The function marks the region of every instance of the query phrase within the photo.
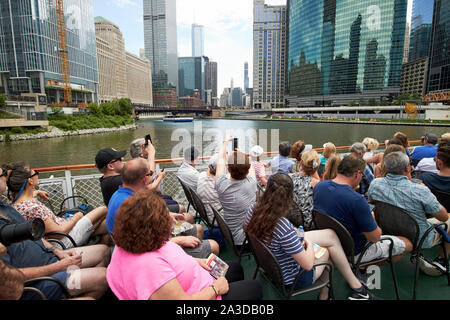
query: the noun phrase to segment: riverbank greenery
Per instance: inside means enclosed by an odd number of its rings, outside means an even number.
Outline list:
[[[87,106],[90,113],[69,115],[58,112],[57,108],[52,108],[54,114],[48,116],[49,125],[64,131],[71,131],[87,129],[110,128],[133,124],[134,122],[131,116],[133,111],[133,107],[130,100],[125,98],[119,99],[110,102],[106,102],[99,105],[96,103],[92,103]]]
[[[17,119],[21,117],[17,115],[15,115],[1,111],[0,112],[0,119]]]

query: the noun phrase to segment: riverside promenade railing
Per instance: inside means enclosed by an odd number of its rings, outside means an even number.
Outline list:
[[[46,172],[64,172],[64,177],[53,177],[44,179],[40,179],[39,189],[50,193],[50,202],[43,202],[51,208],[56,214],[59,211],[60,205],[65,198],[76,195],[84,197],[91,204],[96,207],[104,205],[99,180],[102,174],[77,175],[73,173],[78,170],[95,169],[95,164],[84,164],[80,165],[73,165],[38,168],[33,168],[41,173]],[[161,167],[165,168],[166,175],[160,186],[161,192],[170,195],[175,200],[182,204],[187,208],[188,204],[183,191],[176,176],[177,167],[166,167],[165,165],[172,163],[181,163],[184,158],[178,158],[174,159],[160,159],[155,161],[157,173]],[[207,170],[207,161],[211,157],[199,157],[199,164],[195,168],[200,172]],[[276,150],[275,152],[265,152],[262,156],[262,161],[267,162],[274,156],[278,154]],[[65,204],[65,208],[71,208],[78,204],[81,199],[69,199]],[[349,150],[350,146],[337,146],[336,149],[343,153]],[[416,144],[422,142],[419,140],[409,141],[410,144]],[[323,151],[323,148],[313,148],[318,152]],[[6,197],[2,194],[1,199],[5,201]],[[380,147],[384,147],[385,143],[380,143]]]

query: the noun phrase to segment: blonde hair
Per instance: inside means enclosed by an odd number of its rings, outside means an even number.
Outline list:
[[[379,143],[376,139],[368,137],[366,137],[362,142],[366,147],[368,151],[372,151],[377,149],[379,147]]]
[[[324,173],[323,176],[323,180],[330,180],[336,178],[338,171],[338,167],[341,162],[343,158],[340,154],[336,153],[329,158],[325,165]]]
[[[330,158],[330,156],[336,153],[336,149],[335,145],[331,142],[327,142],[324,146],[324,149],[322,154],[324,158]]]
[[[308,175],[312,175],[318,170],[320,163],[320,158],[318,153],[314,150],[309,150],[311,151],[304,152],[301,157],[302,167],[304,172]]]

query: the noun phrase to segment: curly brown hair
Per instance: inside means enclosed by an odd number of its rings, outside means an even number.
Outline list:
[[[157,250],[163,246],[169,239],[172,229],[172,220],[166,205],[160,193],[156,191],[142,190],[133,195],[124,201],[117,213],[113,232],[115,244],[124,250],[131,253],[138,254]]]
[[[292,180],[288,175],[280,173],[279,174],[275,174],[270,177],[267,188],[263,195],[258,199],[254,207],[252,216],[248,224],[244,228],[244,232],[254,234],[259,240],[266,240],[271,243],[273,236],[273,232],[278,222],[281,217],[286,217],[290,209],[293,202],[293,188],[294,188]]]

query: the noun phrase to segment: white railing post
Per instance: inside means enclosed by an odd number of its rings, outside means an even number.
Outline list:
[[[65,198],[73,196],[73,191],[72,180],[71,171],[69,170],[65,170]],[[68,201],[68,205],[65,207],[72,208],[76,205],[75,204],[74,199],[69,199]]]

